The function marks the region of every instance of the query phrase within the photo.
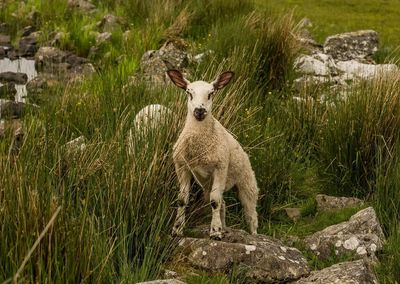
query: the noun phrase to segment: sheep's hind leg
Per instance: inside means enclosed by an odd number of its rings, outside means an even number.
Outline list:
[[[256,186],[250,187],[246,185],[241,187],[239,186],[238,185],[239,189],[238,195],[244,210],[245,218],[249,227],[249,230],[251,234],[257,234],[258,220],[258,218],[256,208],[258,196],[258,190]]]
[[[178,206],[177,213],[172,233],[175,236],[183,236],[183,229],[185,225],[185,211],[189,201],[190,188],[191,172],[186,169],[182,167],[176,166],[176,170],[180,187],[180,191],[178,195]]]

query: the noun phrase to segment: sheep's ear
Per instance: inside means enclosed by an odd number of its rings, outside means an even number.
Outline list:
[[[216,79],[216,80],[211,83],[212,84],[214,85],[215,90],[217,90],[221,89],[227,85],[233,77],[234,76],[234,72],[228,71],[223,73]]]
[[[190,84],[190,82],[186,79],[183,76],[181,72],[175,69],[170,69],[172,70],[168,70],[167,73],[170,78],[176,86],[185,90],[186,90],[188,84]]]

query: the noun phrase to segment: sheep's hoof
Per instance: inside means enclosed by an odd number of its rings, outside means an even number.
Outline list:
[[[217,240],[219,241],[222,240],[223,235],[221,231],[217,231],[215,232],[211,232],[210,235],[210,239]]]

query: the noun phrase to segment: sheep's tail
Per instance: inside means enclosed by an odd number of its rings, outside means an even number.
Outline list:
[[[238,196],[241,203],[243,207],[246,221],[248,225],[251,234],[257,234],[258,222],[258,218],[256,209],[258,197],[258,189],[256,179],[253,170],[245,176],[248,176],[237,185],[238,189]]]

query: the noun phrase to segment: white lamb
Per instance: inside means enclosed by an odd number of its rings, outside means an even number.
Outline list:
[[[225,225],[225,205],[222,194],[236,185],[238,189],[238,196],[244,209],[245,215],[251,234],[257,234],[258,222],[256,208],[258,196],[258,189],[256,179],[249,160],[248,156],[236,140],[211,114],[212,99],[216,91],[227,85],[233,76],[234,72],[224,72],[214,81],[210,83],[202,81],[190,82],[177,70],[168,70],[167,73],[176,86],[185,90],[188,97],[188,111],[185,125],[174,147],[173,156],[176,171],[180,187],[178,198],[178,209],[173,231],[173,235],[182,235],[185,219],[185,208],[188,204],[191,178],[193,176],[203,189],[206,201],[211,203],[212,211],[212,218],[210,230],[210,237],[214,239],[221,239]]]

